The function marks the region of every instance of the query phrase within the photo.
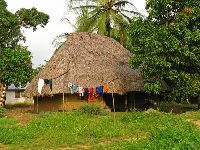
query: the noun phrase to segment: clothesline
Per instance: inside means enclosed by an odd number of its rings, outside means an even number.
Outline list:
[[[67,73],[69,70],[68,71],[59,76],[55,78],[50,79],[43,79],[39,78],[38,83],[38,93],[40,93],[41,95],[42,88],[44,85],[44,83],[49,84],[51,91],[52,91],[53,84],[52,80],[57,78]],[[117,77],[108,82],[103,85],[108,84],[112,82],[117,79],[119,79]],[[93,86],[84,86],[84,88],[88,88]],[[45,80],[46,80],[48,81],[46,82],[45,82]],[[63,84],[62,82],[62,86],[63,88]],[[96,86],[96,87],[100,87],[98,86],[100,85]],[[49,83],[46,83],[48,82],[49,80]],[[72,82],[67,82],[70,83]],[[84,85],[86,84],[81,84]],[[102,84],[101,86],[103,86]],[[66,86],[65,87],[66,89]]]
[[[88,101],[89,101],[93,100],[94,96],[96,97],[100,96],[104,95],[102,94],[108,92],[108,83],[107,83],[102,86],[96,86],[95,88],[91,87],[86,87],[78,86],[74,84],[73,84],[70,82],[68,82],[68,86],[67,87],[71,94],[77,93],[78,92],[80,97],[83,99],[84,95],[84,94],[88,94]]]
[[[71,94],[78,93],[82,100],[82,97],[83,99],[85,93],[88,94],[88,101],[89,101],[93,100],[94,96],[96,97],[101,96],[104,94],[102,93],[107,93],[109,88],[108,85],[108,83],[103,84],[105,85],[97,86],[94,88],[90,86],[86,87],[87,86],[82,87],[84,86],[78,86],[74,84],[73,84],[70,82],[68,82],[68,84],[64,86],[63,85],[62,83],[62,87],[65,89],[69,88],[67,89],[69,90]],[[53,85],[52,80],[42,79],[39,78],[38,83],[38,93],[41,94],[42,89],[44,85],[45,84],[49,85],[52,92],[52,87]]]
[[[65,86],[66,90],[68,86],[68,88],[70,91],[71,92],[73,90],[79,93],[79,95],[81,98],[81,100],[84,100],[84,94],[87,93],[88,97],[88,102],[95,102],[95,98],[94,97],[102,96],[104,94],[102,93],[107,93],[109,88],[109,83],[113,82],[113,86],[114,86],[114,82],[113,81],[117,79],[117,77],[115,78],[109,82],[104,84],[105,85],[99,86],[94,87],[96,88],[90,87],[86,87],[78,86],[70,82],[69,81],[67,86],[65,84]],[[51,80],[47,80],[46,78],[46,82],[44,79],[40,79],[39,77],[38,84],[38,93],[41,94],[42,89],[44,85],[44,84],[48,84],[50,87],[52,93],[52,91],[53,83],[51,78]],[[62,83],[63,93],[63,113],[65,108],[64,102],[65,104],[64,87]],[[113,107],[114,112],[115,112],[115,108],[113,92],[112,91]],[[37,98],[37,112],[39,112],[38,99],[38,95]]]

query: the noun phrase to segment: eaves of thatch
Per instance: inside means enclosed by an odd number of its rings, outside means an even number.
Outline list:
[[[140,71],[131,69],[128,65],[128,61],[132,54],[119,43],[113,39],[105,36],[101,36],[97,34],[93,33],[76,32],[69,35],[66,41],[57,51],[51,58],[44,68],[39,71],[26,90],[24,94],[25,96],[30,97],[38,95],[37,88],[37,84],[38,78],[47,79],[53,79],[53,89],[52,94],[63,93],[63,85],[67,85],[68,81],[76,85],[86,87],[95,87],[100,85],[104,85],[105,83],[109,83],[109,93],[116,93],[123,94],[130,91],[139,91],[143,90],[143,82],[140,75]],[[50,95],[50,90],[48,86],[44,86],[43,95]]]

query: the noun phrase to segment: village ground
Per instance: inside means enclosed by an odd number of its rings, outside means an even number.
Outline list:
[[[33,106],[25,105],[26,106],[20,105],[7,107],[4,118],[0,118],[0,150],[13,149],[56,149],[60,150],[77,149],[156,149],[193,149],[200,149],[200,111],[189,111],[188,110],[188,105],[183,109],[176,109],[181,105],[178,105],[174,108],[168,104],[172,113],[166,113],[151,109],[143,112],[137,111],[127,113],[113,113],[103,116],[98,116],[79,114],[74,112],[62,113],[46,113],[36,114],[32,112]],[[188,111],[188,112],[176,114],[173,114],[173,110],[176,112]]]

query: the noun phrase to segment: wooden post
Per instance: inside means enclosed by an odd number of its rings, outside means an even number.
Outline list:
[[[38,94],[37,96],[37,101],[36,108],[36,112],[39,113],[39,109],[38,100]]]
[[[133,97],[134,107],[135,110],[135,93],[133,93]]]
[[[127,113],[128,107],[128,103],[127,94],[126,92],[125,99],[125,110]]]
[[[115,125],[115,101],[113,91],[112,92],[112,96],[113,102],[113,106],[114,118],[114,127]]]
[[[64,105],[65,101],[64,91],[64,87],[63,90],[63,112],[64,114],[64,109],[65,109]]]
[[[115,114],[115,101],[113,91],[112,93],[113,105],[113,111]]]

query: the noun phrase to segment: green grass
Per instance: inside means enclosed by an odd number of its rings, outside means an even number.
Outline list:
[[[5,106],[7,110],[8,109],[21,108],[28,108],[32,106],[34,104],[30,103],[16,103],[12,104],[8,104]]]
[[[113,113],[105,116],[87,115],[74,112],[69,113],[45,113],[41,114],[27,125],[25,126],[17,126],[18,121],[14,119],[0,118],[0,143],[7,145],[9,149],[47,149],[70,148],[79,149],[83,148],[90,149],[109,149],[113,150],[130,149],[146,149],[148,150],[163,149],[185,150],[184,149],[200,150],[200,131],[190,122],[186,121],[186,119],[191,118],[190,113],[182,115],[178,115],[156,112],[136,112],[116,114],[114,121]],[[195,113],[195,116],[200,116],[200,111],[196,112],[191,112],[191,114]]]
[[[4,107],[0,106],[0,117],[1,119],[4,115],[6,109]]]
[[[181,118],[193,120],[200,120],[200,110],[198,111],[192,111],[184,113],[179,115]]]
[[[15,125],[18,123],[18,120],[13,118],[0,118],[0,127],[10,126]]]

